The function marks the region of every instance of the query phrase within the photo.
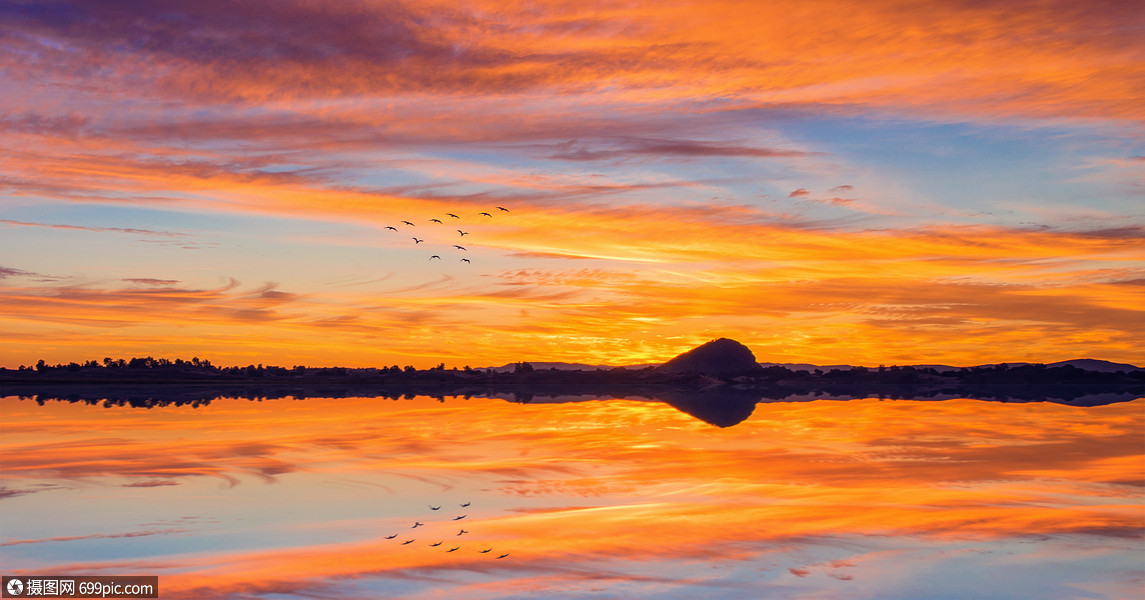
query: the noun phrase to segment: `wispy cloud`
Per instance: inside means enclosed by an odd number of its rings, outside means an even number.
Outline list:
[[[0,267],[0,279],[11,277],[17,277],[36,276],[36,274],[18,269],[7,267]]]
[[[145,286],[159,286],[166,287],[173,286],[181,282],[177,280],[149,278],[126,278],[122,281]]]
[[[665,158],[740,157],[747,158],[795,158],[811,156],[815,154],[803,151],[777,149],[695,140],[671,139],[636,139],[634,140],[620,140],[613,144],[602,146],[585,145],[575,142],[567,142],[556,146],[548,158],[579,161],[586,161],[645,156],[651,156]]]
[[[185,233],[135,228],[105,227],[59,224],[40,223],[0,219],[0,223],[12,226],[27,227],[38,227],[63,230],[122,233],[133,235],[169,238],[184,238],[190,235]]]
[[[67,542],[85,540],[130,538],[145,537],[157,535],[166,535],[182,533],[190,531],[186,529],[164,529],[160,530],[148,530],[122,533],[104,534],[93,534],[78,536],[60,536],[48,538],[34,539],[23,539],[0,542],[0,547],[30,544],[38,544],[56,542]]]

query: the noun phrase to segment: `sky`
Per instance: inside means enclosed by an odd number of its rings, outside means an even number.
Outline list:
[[[7,0],[0,13],[0,367],[136,356],[204,358],[223,365],[491,366],[524,359],[622,365],[659,362],[711,339],[728,336],[749,346],[760,361],[829,364],[972,364],[1095,358],[1145,365],[1145,137],[1145,16],[1132,1],[781,0],[770,2],[361,1],[189,2]]]

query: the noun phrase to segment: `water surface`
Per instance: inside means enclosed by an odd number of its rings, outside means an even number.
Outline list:
[[[209,404],[144,408],[2,398],[0,558],[5,573],[159,575],[164,598],[840,598],[1046,598],[1136,599],[1145,580],[1145,399],[1093,407],[955,399],[936,402],[867,399],[760,403],[741,422],[720,428],[663,403],[621,399],[524,405],[494,398],[405,398],[216,399]]]

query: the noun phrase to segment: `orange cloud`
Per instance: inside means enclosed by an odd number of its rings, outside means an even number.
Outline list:
[[[1013,7],[888,0],[857,5],[837,1],[748,3],[738,1],[664,4],[602,3],[590,8],[558,1],[523,6],[497,1],[458,5],[435,3],[352,3],[335,10],[317,10],[305,3],[284,2],[273,16],[226,4],[189,5],[178,8],[179,28],[161,13],[145,9],[128,13],[116,8],[79,2],[50,11],[12,11],[8,23],[29,35],[9,36],[26,66],[11,73],[16,82],[33,76],[64,79],[94,68],[109,69],[108,87],[123,89],[142,86],[171,97],[212,102],[221,99],[273,104],[321,97],[344,98],[414,92],[524,94],[539,90],[619,97],[629,102],[724,99],[748,105],[814,103],[829,105],[903,106],[919,110],[984,115],[1074,116],[1140,119],[1140,65],[1133,53],[1137,15],[1129,3],[1108,0],[1097,6],[1052,1]],[[278,35],[252,35],[239,24],[257,18]]]
[[[173,344],[202,355],[204,348],[230,347],[233,356],[210,354],[216,362],[289,364],[309,361],[373,366],[401,361],[399,350],[427,365],[455,356],[466,363],[501,364],[522,358],[640,363],[664,360],[722,331],[747,343],[762,360],[838,363],[864,356],[874,363],[949,362],[965,364],[1022,359],[1048,361],[1078,357],[1098,339],[1107,359],[1145,363],[1132,339],[1143,322],[1136,264],[1144,257],[1133,231],[1054,232],[980,227],[934,227],[912,231],[838,232],[776,222],[748,211],[659,208],[657,228],[639,225],[652,207],[531,210],[527,218],[507,216],[482,228],[484,246],[527,254],[596,258],[600,266],[575,270],[513,269],[476,286],[447,278],[406,288],[379,282],[371,293],[295,292],[268,285],[246,290],[234,281],[220,288],[196,288],[174,283],[116,288],[97,283],[9,286],[0,291],[13,340],[7,351],[17,357],[22,338],[35,345],[36,329],[66,325],[125,330],[119,346],[98,347],[108,339],[93,333],[86,351],[78,331],[60,337],[57,343],[72,346],[56,360],[67,362],[77,354],[142,353],[168,355]],[[394,339],[385,354],[338,351],[322,356],[340,343],[388,336]],[[466,354],[441,351],[431,330],[470,341]],[[367,205],[349,205],[344,212],[381,223],[394,221]],[[174,342],[169,326],[173,323],[196,323],[196,338]],[[294,339],[329,340],[304,354],[286,350]],[[241,343],[240,329],[250,332],[258,345]],[[615,263],[643,265],[640,271],[616,268]],[[28,279],[15,268],[6,280]],[[158,278],[124,278],[129,284]],[[1023,356],[1012,355],[1013,347],[1025,348]],[[242,359],[256,349],[258,360]],[[749,333],[772,328],[774,335]]]

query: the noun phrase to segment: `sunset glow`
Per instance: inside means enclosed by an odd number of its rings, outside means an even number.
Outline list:
[[[776,2],[388,2],[162,3],[16,0],[0,9],[0,331],[0,367],[99,359],[105,356],[207,357],[217,364],[487,366],[523,359],[623,364],[660,362],[709,339],[734,336],[764,361],[863,364],[1046,362],[1087,357],[1145,365],[1145,242],[1145,103],[1145,18],[1135,2],[780,1]]]

